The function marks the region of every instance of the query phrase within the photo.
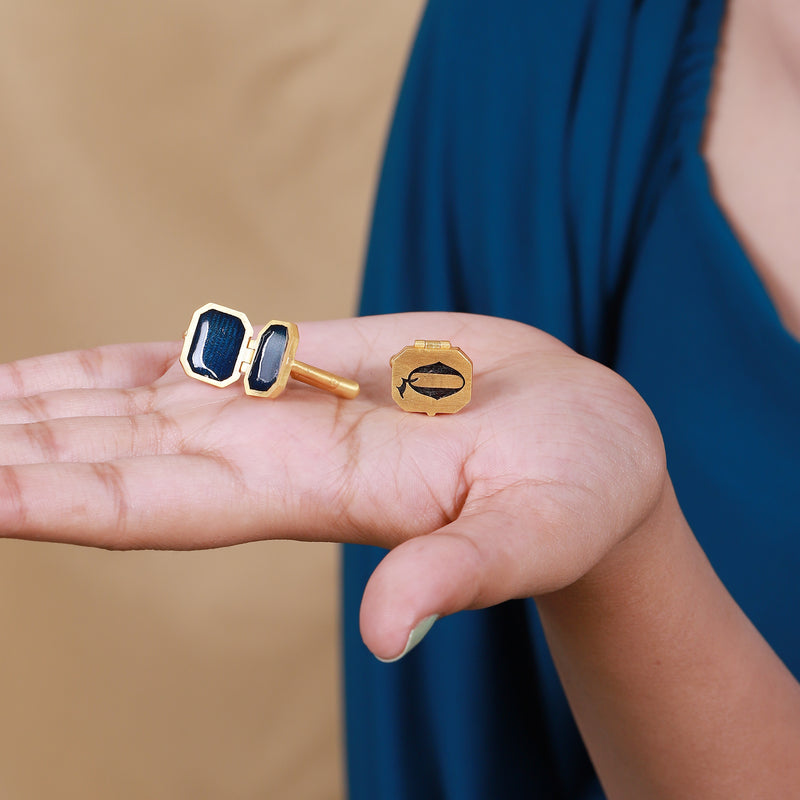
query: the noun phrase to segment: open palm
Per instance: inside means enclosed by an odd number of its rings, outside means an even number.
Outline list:
[[[578,580],[649,514],[661,492],[666,474],[659,431],[643,401],[622,379],[532,327],[493,318],[432,312],[302,324],[298,358],[360,381],[362,389],[356,400],[343,400],[293,381],[277,400],[246,397],[240,383],[221,390],[189,379],[177,362],[179,344],[124,345],[30,359],[0,368],[0,523],[0,535],[77,543],[110,548],[204,548],[274,538],[360,542],[394,548],[369,583],[362,612],[362,631],[377,654],[397,653],[412,626],[424,617],[556,590]],[[430,416],[400,412],[390,398],[388,357],[417,338],[448,339],[468,353],[476,366],[472,403],[458,414]]]

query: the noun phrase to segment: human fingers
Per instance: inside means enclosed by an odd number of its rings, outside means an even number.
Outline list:
[[[141,455],[177,454],[181,448],[183,436],[180,424],[174,416],[158,411],[150,413],[121,416],[73,417],[46,419],[29,423],[0,425],[0,462],[4,464],[26,464],[68,462],[98,462]]]
[[[160,397],[164,392],[151,384],[139,387],[115,389],[70,389],[50,391],[32,395],[16,397],[0,401],[0,425],[19,424],[74,417],[125,416],[148,413],[160,405]]]
[[[574,582],[600,559],[613,540],[588,520],[576,517],[566,508],[554,510],[550,501],[537,508],[536,492],[513,488],[499,494],[489,508],[463,514],[453,522],[433,533],[410,539],[393,549],[381,562],[369,580],[362,599],[360,625],[365,644],[379,659],[392,661],[404,655],[420,640],[419,630],[426,631],[432,620],[467,609],[485,608],[511,599],[534,596],[552,591]],[[579,525],[594,535],[565,536]]]
[[[190,549],[223,546],[266,537],[264,519],[247,500],[247,488],[237,468],[215,452],[144,457],[94,463],[36,464],[0,467],[0,532],[6,537],[63,542],[112,549]],[[281,502],[267,493],[261,500],[273,506],[273,520],[276,536],[281,534]],[[230,497],[240,497],[241,505],[232,510]]]
[[[178,344],[173,342],[113,345],[78,351],[39,356],[0,365],[0,399],[27,397],[55,390],[99,388],[129,388],[151,383],[164,374],[177,358],[180,349]]]

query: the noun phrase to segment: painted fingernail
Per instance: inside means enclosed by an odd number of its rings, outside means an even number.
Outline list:
[[[431,629],[435,622],[439,619],[439,615],[431,615],[424,619],[414,627],[409,635],[406,645],[402,652],[395,657],[388,659],[384,659],[376,656],[378,660],[384,663],[393,663],[400,660],[419,644]]]

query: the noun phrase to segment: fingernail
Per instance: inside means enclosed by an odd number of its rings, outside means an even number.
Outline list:
[[[376,656],[378,660],[384,663],[392,663],[400,660],[419,644],[431,629],[435,622],[439,619],[439,615],[432,615],[425,618],[414,627],[409,635],[406,645],[402,652],[395,657],[388,659],[384,659]]]

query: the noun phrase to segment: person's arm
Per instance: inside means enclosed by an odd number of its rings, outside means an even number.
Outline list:
[[[568,588],[537,599],[550,647],[585,741],[609,797],[638,799],[789,798],[800,792],[800,686],[732,599],[714,572],[683,517],[669,483],[653,515],[586,576]]]
[[[298,358],[362,382],[357,399],[340,399],[294,382],[277,400],[247,397],[238,383],[221,389],[190,380],[176,362],[178,345],[134,345],[33,359],[0,368],[0,535],[115,548],[203,548],[271,538],[364,542],[392,549],[371,577],[362,602],[361,631],[373,654],[387,660],[402,654],[412,630],[425,619],[522,597],[537,597],[553,651],[586,741],[611,798],[789,797],[800,784],[800,689],[716,578],[683,519],[672,493],[659,428],[641,397],[623,379],[532,327],[489,317],[432,313],[387,316],[302,325]],[[390,398],[388,357],[419,337],[449,339],[474,359],[473,401],[458,414],[433,416],[400,412]]]

